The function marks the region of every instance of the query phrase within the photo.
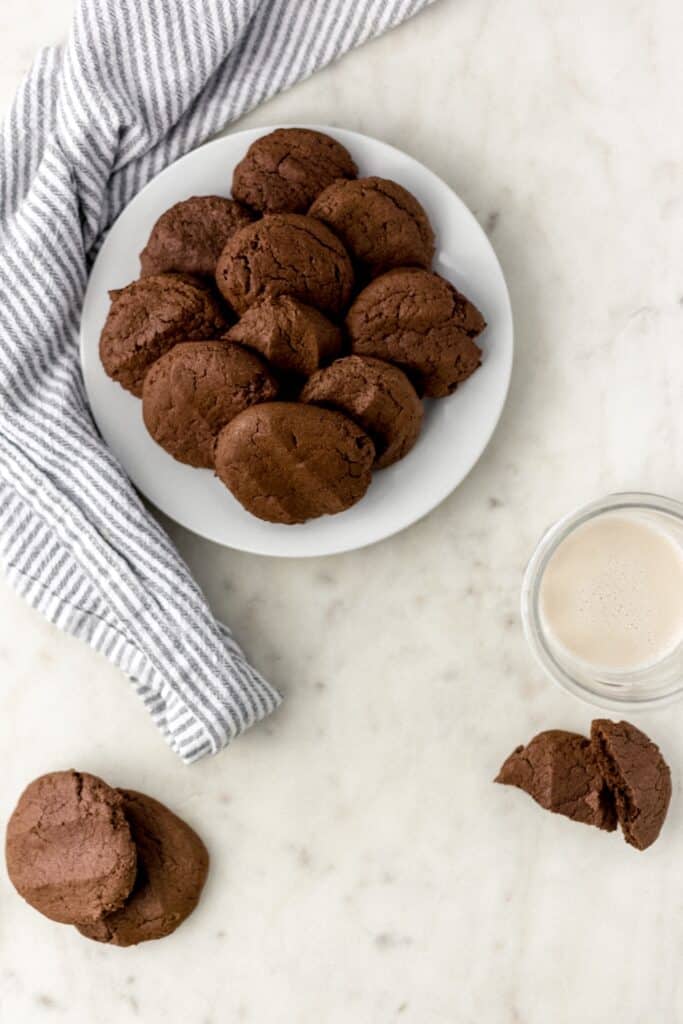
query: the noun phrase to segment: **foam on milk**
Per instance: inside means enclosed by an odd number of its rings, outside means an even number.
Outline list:
[[[540,609],[545,631],[572,656],[590,666],[613,672],[630,672],[656,664],[683,643],[683,549],[678,538],[654,518],[634,513],[614,512],[599,515],[576,528],[560,543],[546,565],[540,585]]]

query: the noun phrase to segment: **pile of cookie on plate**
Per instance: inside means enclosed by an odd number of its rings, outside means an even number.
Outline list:
[[[290,128],[273,131],[254,142],[233,172],[232,197],[196,196],[175,204],[157,220],[140,258],[141,278],[111,293],[111,306],[100,340],[100,355],[106,374],[142,400],[144,422],[152,438],[176,459],[191,466],[211,468],[247,511],[264,520],[290,525],[345,510],[364,497],[374,471],[396,463],[415,446],[423,420],[422,398],[445,398],[480,366],[481,352],[475,340],[486,327],[483,316],[452,284],[431,270],[435,232],[418,200],[396,182],[378,177],[357,178],[357,167],[347,150],[332,137],[309,129]]]

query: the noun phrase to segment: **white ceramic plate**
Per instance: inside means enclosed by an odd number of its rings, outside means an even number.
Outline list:
[[[489,241],[471,212],[443,181],[417,161],[389,145],[351,131],[312,125],[342,141],[357,162],[360,174],[395,179],[418,197],[437,232],[436,269],[450,280],[481,309],[489,325],[481,340],[484,355],[482,367],[449,398],[427,403],[424,428],[415,448],[404,460],[375,474],[367,495],[356,505],[343,513],[292,526],[265,523],[247,513],[209,470],[197,470],[176,462],[150,438],[143,425],[140,402],[106,376],[99,360],[98,341],[109,307],[108,291],[135,280],[139,273],[138,257],[158,216],[175,202],[196,194],[229,194],[233,169],[253,140],[273,129],[259,128],[231,134],[197,149],[163,171],[135,197],[113,225],[96,259],[86,292],[81,326],[81,352],[86,391],[100,432],[139,491],[168,516],[194,532],[223,545],[258,554],[295,557],[327,555],[355,549],[386,538],[427,514],[461,482],[485,449],[501,413],[508,388],[513,356],[513,327],[509,299],[502,271]]]

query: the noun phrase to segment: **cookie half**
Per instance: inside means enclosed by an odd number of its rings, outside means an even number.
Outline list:
[[[296,403],[279,402],[254,406],[242,413],[223,429],[217,441],[215,459],[217,475],[247,511],[266,521],[287,524],[302,523],[309,519],[346,510],[362,498],[369,486],[375,453],[373,443],[366,433],[347,417],[338,412]]]
[[[177,203],[164,212],[153,226],[148,242],[140,255],[141,273],[143,277],[172,272],[213,278],[217,261],[223,248],[234,232],[252,221],[253,217],[249,211],[234,200],[214,195],[192,197]]]
[[[390,271],[371,282],[357,297],[348,311],[346,325],[353,352],[386,360],[402,367],[414,381],[419,391],[428,397],[440,398],[450,394],[477,369],[481,361],[481,351],[475,341],[485,328],[485,320],[477,308],[442,277],[425,270],[408,268]]]
[[[6,858],[8,874],[17,891],[30,905],[52,920],[68,924],[82,924],[94,921],[121,906],[130,893],[136,874],[136,851],[120,794],[95,775],[73,771],[61,771],[43,775],[32,782],[23,793],[8,823],[6,835]]]
[[[178,344],[153,364],[145,376],[142,399],[143,418],[148,431],[155,441],[178,461],[197,467],[213,467],[215,440],[221,429],[235,416],[251,405],[276,398],[278,388],[274,377],[259,357],[241,346],[225,341],[198,341]]]
[[[611,793],[599,769],[589,739],[578,734],[561,730],[548,730],[537,735],[525,746],[518,746],[504,763],[495,781],[502,784],[515,786],[525,791],[543,808],[563,815],[574,821],[586,823],[608,831],[616,830],[616,813]]]
[[[318,194],[336,179],[356,177],[357,167],[345,147],[328,135],[317,131],[293,127],[278,129],[256,140],[249,148],[245,157],[235,168],[232,187],[233,195],[242,203],[260,213],[288,212],[305,213]]]
[[[367,177],[354,180],[334,182],[319,195],[309,210],[310,215],[324,222],[341,239],[362,277],[373,277],[396,267],[409,266],[430,267],[433,258],[435,245],[434,233],[426,213],[416,198],[399,184],[391,180],[377,177]]]
[[[206,847],[193,829],[161,803],[148,796],[132,790],[118,790],[137,850],[138,869],[132,893],[121,908],[93,923],[79,926],[80,933],[93,940],[119,946],[129,946],[170,935],[190,915],[197,905],[207,876],[209,859]]]
[[[646,849],[657,839],[667,814],[672,791],[670,770],[657,745],[632,724],[624,721],[594,720],[591,726],[591,737],[593,753],[601,772],[614,797],[618,819],[626,842],[640,850]]]
[[[353,271],[348,254],[339,240],[326,226],[316,219],[296,214],[272,214],[238,231],[227,244],[219,259],[216,270],[216,281],[221,294],[240,315],[263,298],[286,294],[331,315],[339,315],[348,305],[353,283]]]
[[[228,325],[225,314],[213,292],[197,280],[174,274],[163,274],[140,279],[121,289],[110,292],[111,307],[100,338],[99,350],[103,367],[109,376],[138,397],[142,394],[144,378],[149,366],[180,341],[212,338],[224,332]]]
[[[423,417],[423,406],[413,386],[407,377],[398,367],[374,358],[352,355],[338,360],[312,375],[300,394],[300,401],[338,410],[353,419],[373,440],[376,452],[375,469],[385,468],[403,458],[414,446],[420,433]]]

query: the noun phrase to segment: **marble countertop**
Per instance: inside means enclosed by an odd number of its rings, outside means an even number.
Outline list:
[[[0,1019],[10,1024],[65,1020],[75,1024],[178,1021],[184,1024],[571,1024],[616,1019],[626,1024],[683,1022],[681,860],[683,856],[683,705],[636,719],[661,745],[673,768],[674,798],[661,841],[641,855],[616,838],[544,813],[526,796],[490,783],[501,761],[517,743],[550,726],[586,731],[592,710],[552,687],[533,664],[521,631],[518,606],[522,569],[541,531],[555,518],[583,501],[620,488],[682,494],[683,138],[680,128],[682,6],[676,1],[576,4],[569,0],[440,0],[416,19],[271,102],[242,122],[245,126],[298,120],[336,123],[383,138],[422,159],[455,188],[488,231],[507,275],[515,315],[517,352],[511,391],[499,429],[481,462],[454,494],[422,523],[371,549],[323,560],[275,561],[223,550],[169,525],[219,615],[229,622],[255,662],[288,696],[282,710],[217,758],[187,769],[168,750],[123,677],[86,647],[58,633],[0,583],[0,744],[5,762],[0,789],[0,821],[4,823],[23,785],[42,771],[73,765],[164,799],[201,831],[214,862],[200,909],[172,938],[128,950],[99,946],[30,912],[0,871]],[[72,4],[66,0],[3,0],[0,16],[0,104],[4,110],[36,47],[64,36]]]

